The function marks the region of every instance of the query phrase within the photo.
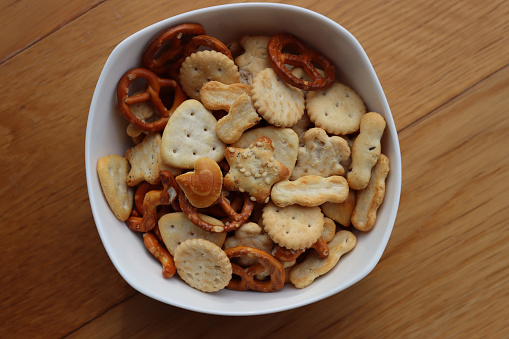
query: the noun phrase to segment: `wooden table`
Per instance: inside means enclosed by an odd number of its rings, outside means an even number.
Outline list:
[[[91,213],[85,181],[84,146],[87,115],[95,84],[110,52],[124,38],[146,26],[179,13],[229,1],[121,1],[117,0],[33,1],[3,1],[0,5],[0,73],[1,77],[0,164],[1,254],[0,337],[194,337],[258,337],[427,338],[501,338],[509,336],[509,144],[509,2],[503,0],[481,1],[470,0],[362,1],[294,1],[298,5],[325,15],[344,26],[358,38],[373,63],[391,106],[401,143],[403,163],[403,188],[398,216],[391,239],[378,266],[365,279],[341,293],[311,305],[277,314],[238,318],[200,314],[159,303],[133,290],[116,272],[101,243]]]

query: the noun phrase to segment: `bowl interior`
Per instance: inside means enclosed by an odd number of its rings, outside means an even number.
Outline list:
[[[99,78],[91,104],[86,133],[86,163],[87,183],[92,211],[101,239],[110,258],[121,275],[133,288],[157,300],[182,308],[206,313],[228,315],[250,315],[272,313],[305,305],[322,299],[341,291],[362,279],[375,267],[383,252],[390,236],[398,208],[401,185],[401,161],[397,133],[386,98],[371,64],[360,44],[350,33],[333,21],[317,13],[296,6],[262,3],[250,3],[218,6],[181,14],[150,26],[136,33],[120,43],[110,55]],[[270,34],[287,31],[295,35],[333,60],[336,64],[339,80],[355,89],[364,100],[369,110],[378,112],[386,117],[387,125],[382,142],[382,152],[388,156],[391,162],[391,171],[387,180],[385,200],[379,210],[375,227],[368,233],[355,232],[358,239],[356,248],[342,258],[333,270],[304,289],[297,289],[289,285],[277,293],[241,292],[225,290],[210,294],[200,292],[188,286],[179,279],[162,279],[160,263],[145,249],[140,236],[131,231],[112,214],[102,193],[96,172],[96,163],[100,157],[111,154],[123,155],[129,146],[129,140],[125,133],[126,122],[116,111],[116,87],[119,80],[128,69],[139,66],[141,54],[147,44],[164,29],[186,22],[198,22],[204,26],[208,34],[226,42],[238,39],[241,35]]]

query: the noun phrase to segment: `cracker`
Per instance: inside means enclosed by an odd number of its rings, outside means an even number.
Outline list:
[[[183,102],[174,112],[170,117],[162,135],[161,156],[163,163],[173,167],[188,169],[192,169],[197,159],[201,157],[206,157],[218,162],[224,158],[224,151],[226,146],[217,136],[215,132],[216,120],[212,113],[205,108],[198,100],[190,99]]]
[[[341,176],[332,176],[325,178],[320,176],[308,175],[300,178],[294,181],[285,180],[275,184],[271,191],[271,199],[277,206],[282,207],[297,204],[303,206],[319,206],[326,202],[334,202],[338,203],[343,202],[347,198],[349,190],[348,184],[345,178]]]
[[[356,190],[349,190],[348,196],[346,200],[341,203],[337,203],[327,202],[320,206],[324,215],[328,217],[342,225],[346,227],[350,226],[351,222],[351,216],[356,204]]]
[[[267,137],[271,139],[274,150],[274,155],[275,159],[287,167],[290,173],[292,172],[296,162],[298,154],[298,136],[291,128],[279,128],[272,126],[258,128],[252,129],[243,133],[239,140],[232,144],[233,147],[244,148],[248,147],[252,142],[261,137]]]
[[[232,104],[239,96],[250,92],[250,86],[239,83],[234,83],[229,85],[216,81],[211,81],[204,84],[200,91],[200,100],[207,109],[212,110],[220,110],[229,111]]]
[[[161,141],[161,136],[159,132],[153,132],[147,134],[141,143],[129,149],[125,153],[125,158],[129,161],[131,168],[127,178],[127,184],[130,186],[135,186],[143,181],[147,181],[151,184],[157,184],[160,180],[160,167],[159,167],[161,156],[160,157]]]
[[[97,163],[97,171],[102,190],[107,202],[115,216],[117,218],[122,221],[126,221],[129,217],[133,206],[134,196],[134,192],[133,188],[127,186],[127,177],[129,169],[129,163],[125,158],[119,155],[108,155],[99,159]]]
[[[180,81],[183,91],[191,98],[196,99],[200,99],[200,91],[203,85],[210,81],[218,81],[225,84],[239,83],[240,76],[238,69],[234,62],[225,55],[219,52],[210,50],[204,50],[192,54],[184,60],[180,69]]]
[[[356,190],[362,190],[367,186],[370,179],[371,171],[372,167],[376,164],[381,152],[381,140],[386,124],[385,120],[381,114],[370,112],[363,116],[361,123],[360,132],[354,142],[352,149],[352,159],[349,170],[347,173],[347,179],[350,187]]]
[[[175,251],[179,244],[188,239],[197,238],[205,239],[221,247],[223,245],[226,238],[226,233],[222,233],[210,232],[195,225],[189,220],[183,212],[174,212],[165,214],[159,219],[158,224],[159,229],[165,245],[171,255],[175,255]],[[221,221],[207,215],[199,214],[200,217],[205,221],[214,225],[225,226]]]
[[[270,38],[269,36],[258,35],[260,36],[243,36],[240,40],[240,44],[245,51],[235,59],[235,62],[238,66],[241,79],[241,82],[250,85],[253,79],[261,70],[272,67],[268,58],[267,51],[267,45]]]
[[[327,177],[333,175],[343,175],[345,171],[340,162],[350,158],[350,149],[346,140],[339,136],[335,136],[329,137],[324,129],[315,127],[307,131],[304,136],[304,146],[299,147],[299,153],[295,167],[292,172],[290,179],[294,180],[305,175],[318,175],[323,177]]]
[[[188,239],[177,247],[174,258],[175,262],[175,266],[180,277],[188,284],[194,288],[204,292],[214,292],[224,288],[227,286],[232,277],[232,267],[229,259],[225,252],[219,247],[213,243],[204,239]]]
[[[307,114],[303,114],[301,118],[297,123],[292,126],[291,125],[291,129],[295,131],[298,136],[299,140],[299,146],[304,146],[305,140],[304,141],[304,136],[307,131],[312,128],[312,124]]]
[[[375,225],[377,211],[384,198],[385,192],[385,181],[390,170],[390,165],[389,160],[385,155],[381,154],[375,166],[373,167],[371,177],[368,186],[364,189],[360,191],[357,191],[357,203],[352,214],[351,220],[354,227],[362,231],[370,231]]]
[[[244,131],[256,125],[261,119],[261,118],[256,111],[248,94],[244,93],[238,97],[232,104],[227,115],[219,120],[216,125],[216,134],[224,143],[231,144],[239,139]]]
[[[274,149],[272,146],[272,141],[266,137],[261,137],[256,140],[247,148],[242,148],[228,147],[225,152],[225,157],[230,167],[229,171],[223,179],[224,189],[237,191],[246,192],[250,195],[251,200],[261,203],[267,202],[270,196],[271,187],[277,182],[283,180],[289,176],[289,172],[287,168],[274,158]]]
[[[320,91],[309,92],[306,97],[306,108],[311,120],[315,125],[324,129],[330,134],[343,135],[353,133],[359,130],[360,122],[362,117],[366,112],[366,107],[362,99],[354,90],[347,86],[338,82],[336,82],[327,89]]]
[[[272,68],[266,68],[258,73],[253,80],[251,94],[254,106],[262,117],[271,124],[277,127],[289,127],[297,123],[304,113],[304,95],[300,90],[288,84],[278,76]]]
[[[321,234],[321,237],[326,243],[331,242],[336,232],[336,223],[331,219],[327,217],[324,217],[324,225],[323,230]]]
[[[293,267],[290,273],[290,282],[294,284],[296,288],[303,288],[308,286],[318,277],[328,272],[335,267],[342,255],[352,250],[356,245],[357,240],[353,233],[342,229],[341,231],[337,232],[332,241],[328,243],[329,251],[327,258],[321,258],[315,251],[311,251],[302,262]]]
[[[280,208],[273,203],[269,202],[263,209],[262,218],[264,229],[275,243],[292,250],[297,250],[311,247],[319,238],[323,229],[324,223],[324,217],[319,207],[307,207],[296,205]]]

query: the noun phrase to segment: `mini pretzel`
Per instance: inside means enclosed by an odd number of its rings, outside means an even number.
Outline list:
[[[200,35],[205,34],[205,30],[202,25],[195,23],[185,23],[173,27],[163,32],[148,45],[143,55],[143,63],[146,68],[159,75],[166,75],[170,67],[169,63],[183,52],[184,45],[182,42],[183,34],[187,34]],[[170,45],[167,49],[163,47],[167,42]]]
[[[201,46],[207,47],[212,49],[225,55],[232,60],[233,60],[232,54],[226,45],[216,38],[205,35],[199,35],[192,38],[184,47],[182,56],[170,67],[169,74],[171,78],[175,79],[179,79],[179,74],[180,68],[185,59],[192,54]]]
[[[161,205],[170,205],[177,197],[178,186],[172,174],[169,171],[165,170],[161,172],[161,182],[163,185],[163,190],[154,190],[148,191],[145,195],[143,203],[143,210],[142,217],[130,217],[126,222],[127,225],[131,230],[141,232],[149,232],[157,225],[157,207]]]
[[[283,262],[290,262],[296,260],[304,251],[304,249],[296,250],[292,250],[278,245],[273,254],[274,257]],[[321,258],[326,258],[329,254],[329,249],[327,244],[321,237],[309,248],[313,248]]]
[[[135,193],[134,200],[135,206],[138,213],[141,217],[143,214],[143,203],[146,193],[147,193],[152,190],[159,190],[163,189],[163,187],[160,183],[154,185],[149,183],[145,181],[143,181],[143,182],[139,184],[137,188]]]
[[[155,235],[149,232],[143,234],[144,243],[147,249],[162,263],[163,269],[162,273],[164,278],[171,278],[176,272],[174,261],[172,257],[168,251],[160,244]]]
[[[201,219],[196,208],[188,201],[184,193],[180,189],[178,196],[181,209],[192,223],[208,231],[217,233],[233,231],[240,227],[249,217],[253,211],[254,205],[253,201],[250,200],[248,194],[243,194],[244,198],[244,203],[241,212],[237,213],[226,198],[227,191],[223,190],[218,198],[217,202],[221,208],[232,221],[226,222],[224,226],[213,225]]]
[[[224,251],[230,259],[237,257],[241,257],[245,256],[256,261],[257,263],[247,268],[242,267],[232,262],[233,275],[240,277],[240,279],[233,278],[226,287],[229,289],[242,291],[243,290],[253,290],[263,292],[273,292],[283,288],[285,281],[285,271],[281,263],[275,258],[269,254],[261,250],[255,248],[244,246],[239,246],[227,249]],[[267,271],[270,277],[270,280],[255,280],[255,275]]]
[[[267,48],[270,63],[277,74],[288,83],[293,86],[306,91],[311,91],[322,90],[332,85],[335,79],[335,67],[331,60],[319,53],[309,48],[302,42],[292,35],[285,33],[280,33],[271,37],[268,43]],[[312,81],[303,80],[292,74],[285,64],[302,67],[307,74],[312,78]],[[296,49],[297,54],[288,54],[283,51],[284,48]],[[320,74],[315,65],[318,65],[325,73],[325,77]]]
[[[129,122],[146,132],[151,132],[160,131],[164,129],[170,116],[181,103],[187,99],[187,97],[177,82],[173,80],[159,78],[155,73],[143,68],[134,68],[125,73],[119,82],[117,92],[117,96],[118,106],[121,112]],[[129,106],[136,103],[144,102],[150,100],[159,113],[161,118],[154,122],[144,122],[133,114]],[[137,78],[142,78],[146,80],[148,84],[146,91],[129,97],[129,85]],[[162,87],[172,87],[174,92],[173,106],[168,110],[160,98],[160,92]]]

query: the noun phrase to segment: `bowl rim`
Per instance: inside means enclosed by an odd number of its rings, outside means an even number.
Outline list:
[[[97,104],[100,85],[107,75],[105,71],[112,65],[112,56],[126,43],[147,31],[166,26],[168,22],[188,18],[206,12],[237,8],[245,8],[266,7],[274,9],[288,9],[301,12],[318,18],[341,30],[343,34],[355,44],[360,46],[361,51],[368,63],[367,68],[379,89],[382,89],[381,85],[372,65],[360,43],[351,33],[338,23],[323,15],[305,8],[288,4],[256,2],[252,3],[240,3],[217,5],[198,9],[178,14],[147,26],[129,36],[118,43],[109,55],[102,69],[92,97],[87,123],[85,142],[85,160],[87,187],[91,209],[96,227],[108,256],[118,272],[127,283],[136,290],[154,299],[180,308],[198,312],[219,315],[235,316],[256,315],[275,313],[304,306],[322,300],[347,289],[364,278],[376,267],[385,250],[394,226],[399,206],[402,181],[401,154],[398,136],[393,117],[384,92],[380,94],[388,121],[387,126],[394,141],[394,153],[391,157],[391,181],[393,185],[395,201],[390,213],[387,229],[380,241],[381,245],[372,260],[357,275],[341,288],[326,291],[314,297],[295,301],[279,306],[271,305],[271,309],[239,312],[227,309],[211,310],[198,306],[169,301],[154,293],[149,289],[144,288],[134,281],[120,267],[111,248],[105,245],[104,240],[106,230],[99,226],[97,202],[94,198],[91,177],[96,174],[95,165],[91,165],[91,155],[90,142],[92,135],[90,127],[94,118],[93,112]]]

